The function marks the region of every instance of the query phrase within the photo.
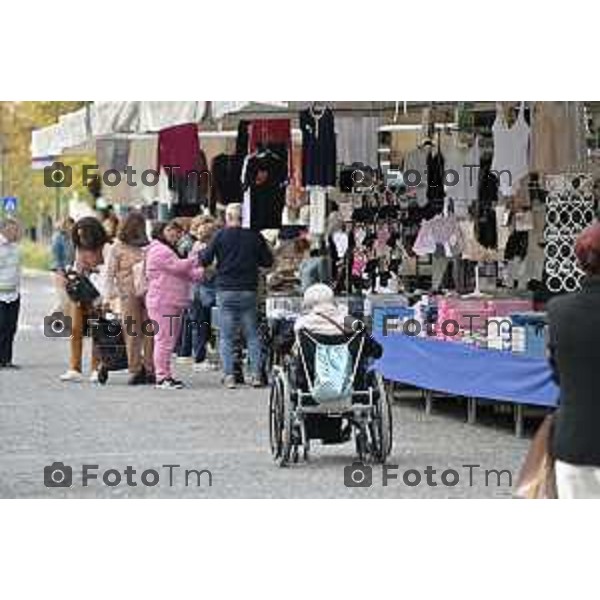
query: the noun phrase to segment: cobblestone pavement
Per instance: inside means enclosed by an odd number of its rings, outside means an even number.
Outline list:
[[[267,390],[240,389],[225,392],[216,373],[193,373],[188,365],[177,366],[177,373],[189,386],[186,390],[167,392],[150,388],[126,386],[126,374],[113,374],[105,387],[86,382],[63,384],[57,378],[65,370],[68,350],[66,339],[47,339],[42,334],[43,315],[52,306],[52,288],[46,276],[30,276],[24,279],[21,326],[16,347],[16,360],[23,370],[0,372],[0,497],[89,498],[180,498],[511,498],[511,491],[506,474],[498,487],[495,475],[491,475],[486,486],[484,469],[511,470],[514,477],[529,442],[515,437],[508,422],[497,421],[472,426],[465,423],[463,406],[453,408],[448,401],[427,417],[418,398],[394,402],[394,450],[389,462],[398,465],[397,479],[382,487],[381,467],[373,466],[373,485],[369,488],[349,488],[344,485],[344,468],[353,462],[353,445],[316,447],[311,461],[282,469],[275,466],[268,451]],[[44,484],[44,467],[57,460],[73,466],[72,488],[47,488]],[[130,464],[137,472],[133,477],[138,486],[127,486],[125,473],[119,486],[109,487],[99,481],[107,469],[123,470]],[[99,479],[84,488],[81,484],[81,464],[98,464]],[[422,471],[422,485],[411,487],[404,484],[401,476],[408,468]],[[152,487],[141,485],[140,476],[145,469],[158,470],[161,483]],[[187,487],[182,469],[211,470],[212,486],[208,486],[208,474],[203,474],[198,488],[195,474],[190,474]],[[443,486],[441,472],[453,468],[460,476],[456,486]],[[436,470],[437,487],[427,486],[424,470],[429,466]],[[169,485],[168,464],[181,465],[181,471],[172,468],[173,486]],[[467,464],[477,464],[470,480]],[[446,474],[447,483],[453,483],[453,474]]]

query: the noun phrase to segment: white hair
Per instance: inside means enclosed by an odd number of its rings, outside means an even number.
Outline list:
[[[333,290],[328,285],[321,283],[317,283],[308,287],[305,292],[303,298],[303,305],[306,310],[311,310],[317,306],[326,305],[335,305],[335,296]]]
[[[240,225],[242,220],[242,205],[239,203],[231,203],[226,206],[225,213],[225,220],[227,224],[233,224]]]

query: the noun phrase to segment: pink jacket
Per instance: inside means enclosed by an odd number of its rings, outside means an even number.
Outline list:
[[[185,307],[190,303],[191,291],[191,283],[202,278],[202,268],[198,266],[198,261],[196,255],[185,259],[180,258],[170,247],[154,239],[149,246],[146,255],[146,273],[148,288],[145,302],[149,306],[166,306],[180,309]]]

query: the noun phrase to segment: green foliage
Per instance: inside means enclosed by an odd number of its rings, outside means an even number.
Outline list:
[[[41,270],[50,270],[51,256],[49,247],[26,239],[24,239],[20,245],[22,256],[23,266],[30,269]]]
[[[85,191],[81,185],[81,164],[95,162],[91,156],[79,156],[61,160],[66,164],[73,166],[73,187],[58,189],[45,188],[43,180],[43,171],[32,170],[30,147],[32,130],[55,123],[61,115],[77,110],[84,105],[84,101],[29,101],[27,102],[0,102],[0,133],[4,142],[4,157],[3,164],[4,180],[2,184],[4,194],[19,197],[19,217],[26,226],[36,226],[41,215],[56,216],[57,212],[64,213],[66,209],[66,203],[74,191],[79,192],[80,197],[85,197]]]

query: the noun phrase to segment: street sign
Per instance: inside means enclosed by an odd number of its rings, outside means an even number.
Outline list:
[[[2,200],[5,213],[6,212],[16,212],[17,208],[18,201],[17,197],[4,197]]]

